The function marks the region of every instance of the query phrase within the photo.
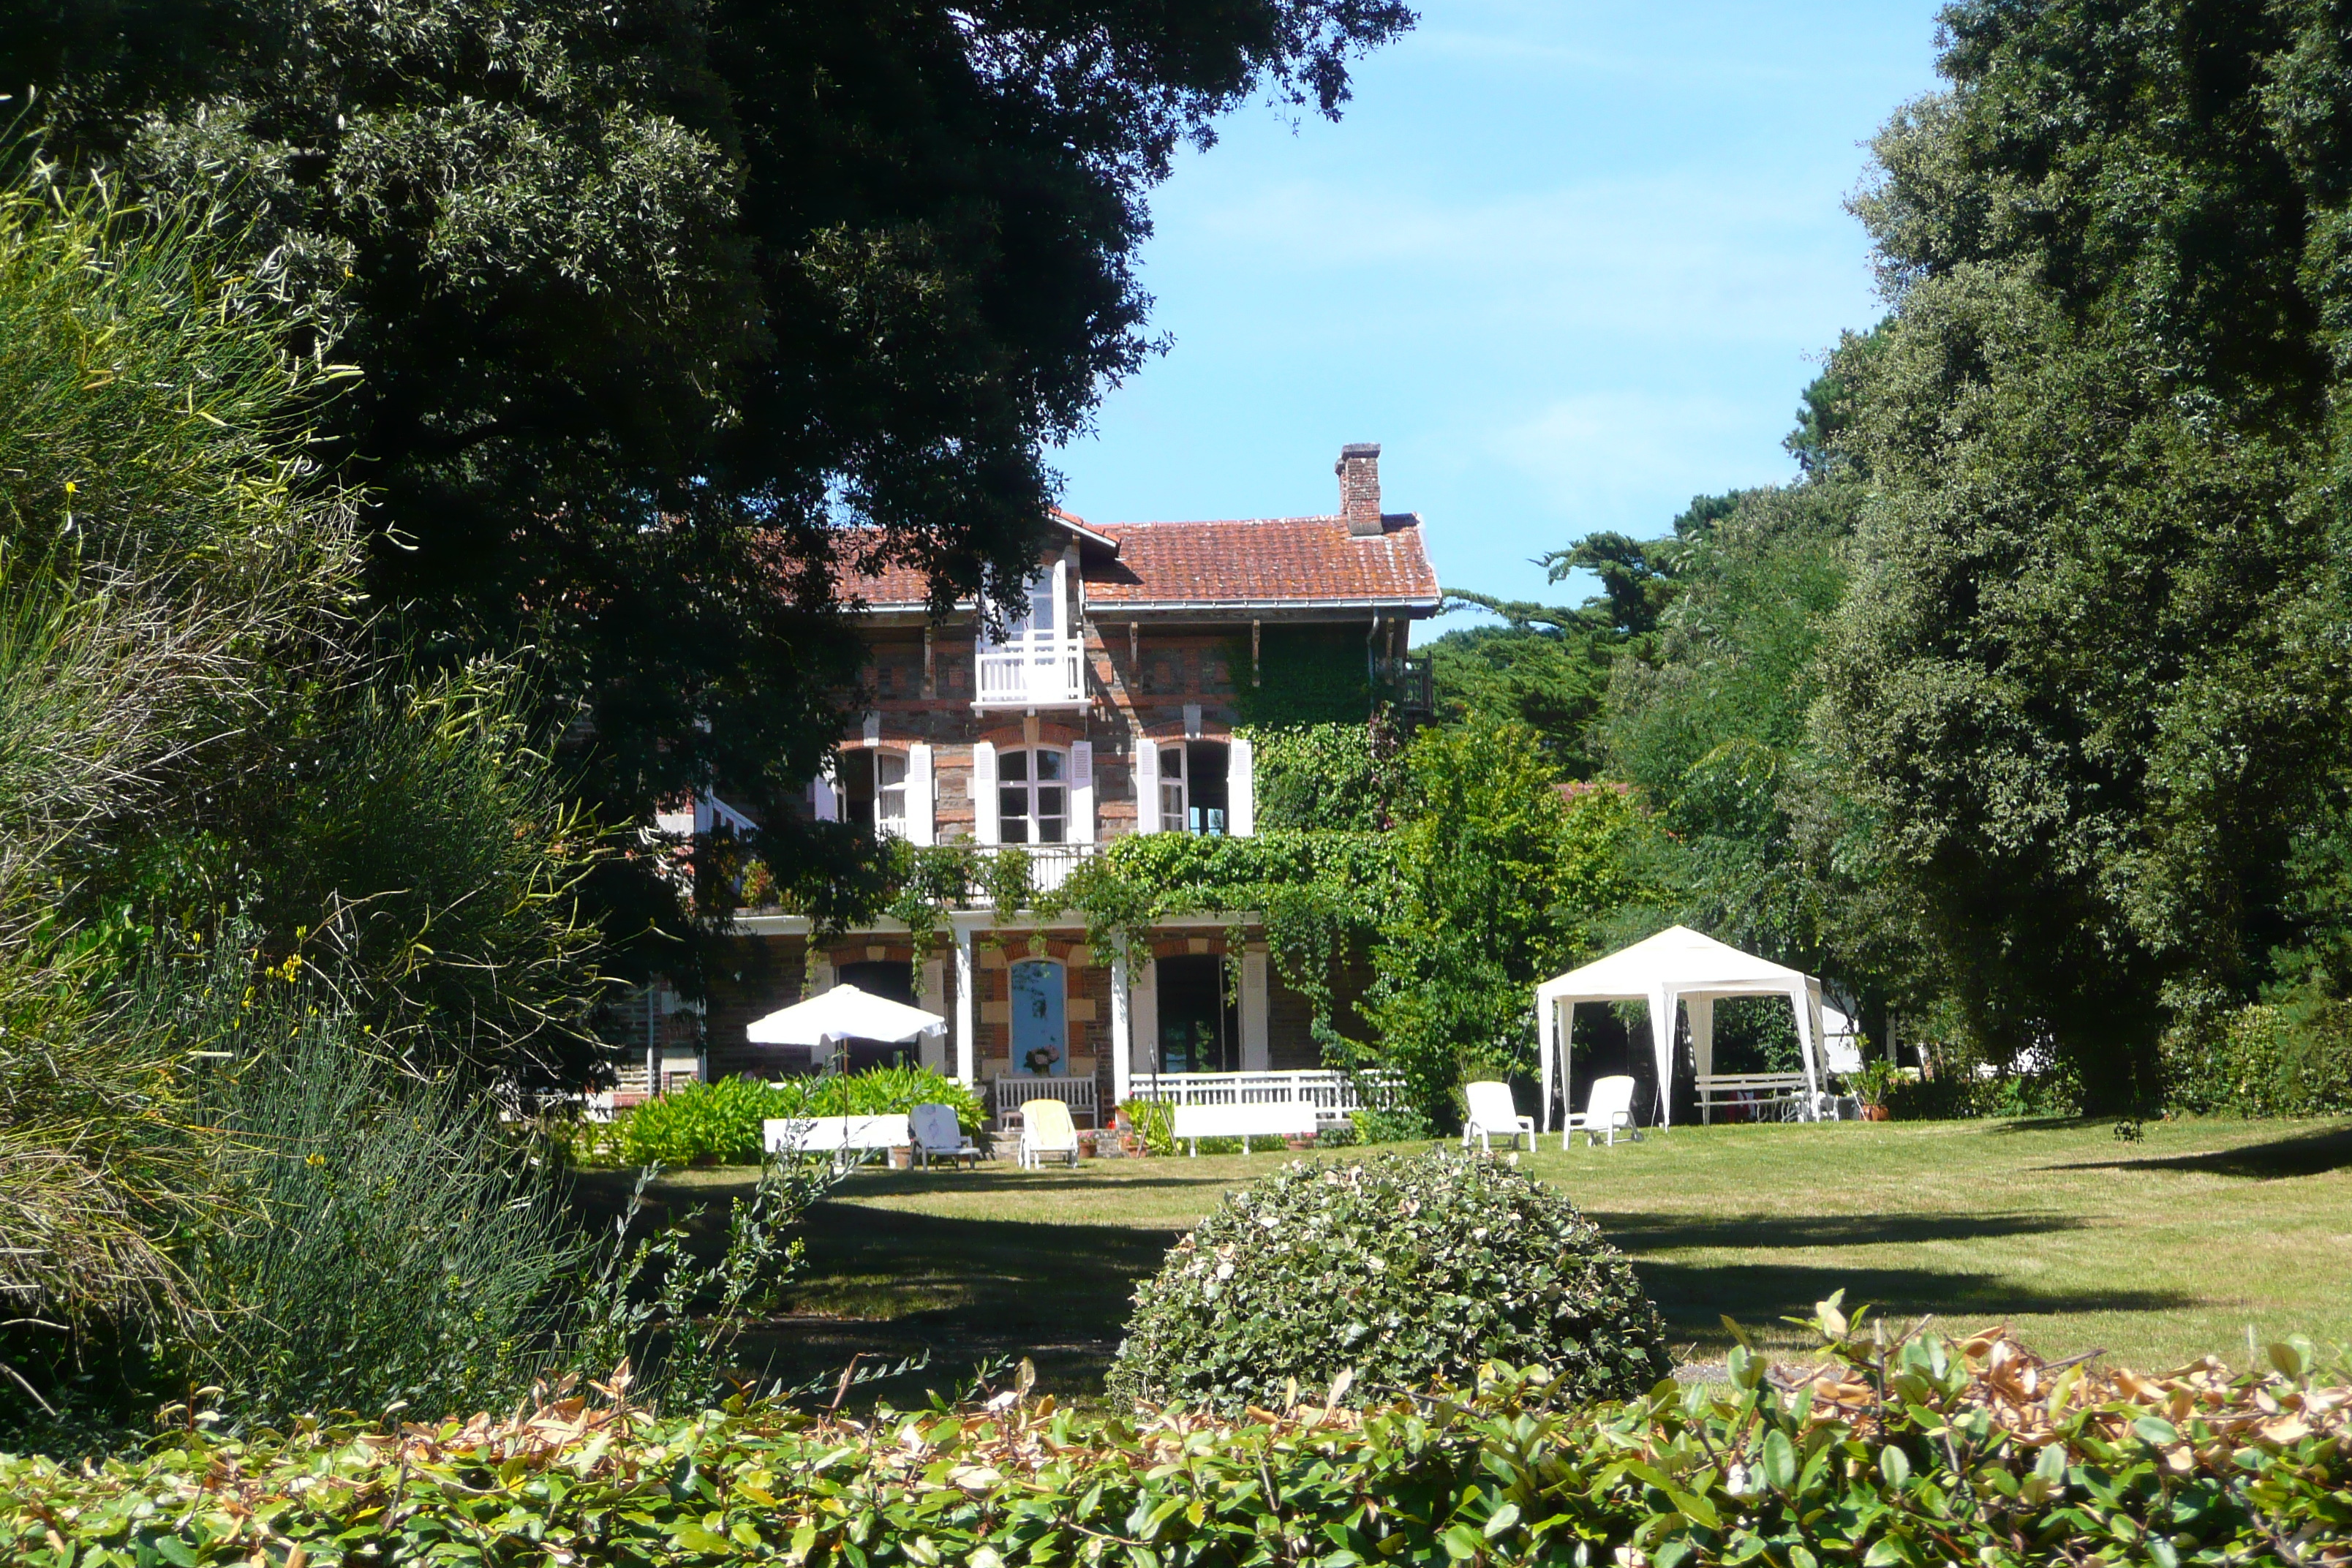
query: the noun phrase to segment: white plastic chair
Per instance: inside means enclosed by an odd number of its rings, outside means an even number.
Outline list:
[[[1066,1104],[1058,1100],[1042,1099],[1025,1101],[1022,1107],[1023,1122],[1019,1148],[1019,1163],[1023,1168],[1038,1168],[1047,1155],[1065,1156],[1074,1170],[1080,1161],[1077,1135]]]
[[[959,1159],[969,1161],[975,1169],[982,1151],[962,1133],[955,1110],[945,1104],[928,1102],[915,1106],[909,1115],[916,1163],[926,1167],[932,1160],[944,1159],[951,1164]]]
[[[1467,1113],[1462,1135],[1462,1147],[1466,1150],[1475,1137],[1484,1152],[1491,1153],[1491,1135],[1508,1135],[1516,1150],[1519,1137],[1526,1137],[1530,1152],[1535,1149],[1538,1130],[1534,1119],[1517,1114],[1508,1084],[1491,1080],[1468,1083],[1465,1087]]]
[[[1573,1134],[1583,1131],[1590,1146],[1605,1133],[1608,1145],[1613,1147],[1615,1131],[1622,1127],[1633,1141],[1641,1141],[1643,1136],[1634,1123],[1632,1108],[1635,1081],[1631,1076],[1612,1076],[1594,1079],[1589,1092],[1586,1110],[1580,1114],[1570,1113],[1566,1119],[1562,1134],[1562,1150],[1567,1151]]]

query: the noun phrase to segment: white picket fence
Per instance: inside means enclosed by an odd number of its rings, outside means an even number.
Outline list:
[[[1347,1121],[1349,1112],[1363,1108],[1362,1089],[1370,1086],[1376,1100],[1388,1080],[1373,1075],[1350,1075],[1328,1069],[1286,1071],[1234,1072],[1137,1073],[1131,1084],[1135,1098],[1179,1105],[1241,1105],[1303,1102],[1315,1107],[1318,1123],[1336,1123]]]

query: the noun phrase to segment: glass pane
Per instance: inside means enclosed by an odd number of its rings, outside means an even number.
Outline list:
[[[1185,826],[1185,805],[1183,785],[1180,783],[1162,782],[1161,790],[1160,815],[1162,831],[1183,831]]]
[[[1038,833],[1036,841],[1041,844],[1060,844],[1066,841],[1064,819],[1057,817],[1045,817],[1040,819],[1037,824]]]
[[[1001,817],[1010,819],[1025,817],[1029,813],[1029,795],[1026,786],[1000,787],[999,795],[999,809]]]
[[[1181,747],[1171,747],[1160,750],[1160,773],[1163,780],[1181,780],[1183,776],[1185,752]]]
[[[1006,844],[1024,844],[1029,842],[1027,819],[1021,817],[1006,817],[1001,823],[1001,841]]]
[[[883,789],[877,797],[877,825],[882,830],[891,832],[903,832],[906,816],[906,791],[903,785]]]
[[[885,752],[875,753],[877,784],[885,787],[904,784],[908,773],[908,760],[904,754]]]
[[[1036,791],[1036,815],[1041,817],[1060,817],[1066,815],[1064,789],[1057,785],[1040,785]]]
[[[1037,636],[1053,636],[1057,626],[1057,596],[1055,592],[1053,576],[1050,572],[1034,580],[1030,586],[1028,622],[1030,627]]]
[[[1035,753],[1036,777],[1040,780],[1062,780],[1065,776],[1066,757],[1062,752],[1041,750]]]
[[[1000,758],[1000,779],[1007,782],[1026,781],[1029,775],[1028,771],[1029,753],[1022,751],[1013,751],[1003,753]]]

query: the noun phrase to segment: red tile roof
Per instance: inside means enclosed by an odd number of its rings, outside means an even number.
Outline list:
[[[1260,607],[1358,607],[1433,612],[1441,595],[1424,545],[1417,515],[1385,514],[1381,536],[1352,537],[1344,520],[1337,516],[1230,521],[1089,524],[1059,511],[1057,518],[1093,537],[1117,542],[1115,559],[1091,548],[1085,552],[1085,593],[1089,605],[1100,609]],[[920,572],[895,564],[873,578],[845,568],[841,588],[876,608],[915,605],[924,602],[927,585]]]
[[[1105,607],[1328,605],[1435,608],[1440,590],[1423,546],[1419,519],[1412,514],[1389,514],[1380,536],[1352,537],[1345,520],[1336,517],[1097,525],[1095,531],[1119,542],[1117,560],[1087,565],[1085,592],[1089,605]]]

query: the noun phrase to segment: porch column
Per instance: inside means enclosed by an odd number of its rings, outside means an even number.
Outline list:
[[[1110,970],[1111,1043],[1113,1089],[1113,1103],[1115,1107],[1131,1098],[1133,1027],[1129,986],[1129,970],[1124,939],[1118,941]]]
[[[955,1070],[958,1080],[969,1086],[976,1086],[975,972],[972,951],[972,928],[960,920],[952,921],[955,948],[956,999],[954,1020],[955,1042]]]

